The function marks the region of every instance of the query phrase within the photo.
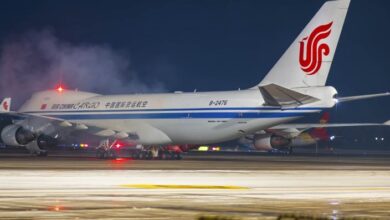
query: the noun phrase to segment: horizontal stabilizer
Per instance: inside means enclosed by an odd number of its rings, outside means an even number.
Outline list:
[[[319,101],[317,98],[303,94],[297,92],[277,85],[275,84],[270,84],[268,85],[259,87],[261,93],[265,101],[265,105],[267,106],[288,107],[296,107],[302,105]]]
[[[345,102],[359,100],[363,99],[378,98],[376,97],[390,96],[390,92],[385,92],[387,93],[381,93],[365,95],[354,96],[344,97],[339,97],[337,98],[337,102]]]

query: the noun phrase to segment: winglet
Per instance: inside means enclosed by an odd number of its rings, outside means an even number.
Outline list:
[[[9,97],[5,98],[4,98],[0,105],[0,112],[8,112],[10,111],[11,103],[11,98]]]
[[[390,126],[390,120],[389,120],[385,122],[384,125],[386,125]]]

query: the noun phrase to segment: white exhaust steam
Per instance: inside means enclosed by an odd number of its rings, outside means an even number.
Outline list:
[[[152,83],[146,83],[141,81],[132,67],[128,56],[113,49],[107,45],[79,45],[62,41],[57,38],[49,31],[40,31],[30,32],[20,37],[10,39],[4,42],[1,48],[0,57],[0,98],[9,96],[13,98],[13,109],[17,109],[32,93],[41,90],[52,89],[62,81],[67,88],[84,90],[92,92],[109,94],[116,93],[150,92],[165,91],[164,86],[160,83],[156,82]]]

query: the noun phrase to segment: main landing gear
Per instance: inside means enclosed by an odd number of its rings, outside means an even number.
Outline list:
[[[105,139],[107,140],[102,140],[99,145],[97,149],[96,156],[97,158],[102,159],[115,159],[119,156],[113,147],[113,146],[115,142],[114,140],[111,144],[109,139]]]
[[[181,160],[182,158],[181,153],[177,152],[168,151],[160,150],[156,151],[148,150],[142,150],[140,151],[135,151],[130,154],[130,157],[136,160]]]
[[[182,160],[181,152],[173,151],[163,147],[158,147],[154,146],[150,147],[140,146],[140,148],[136,148],[130,149],[130,158],[137,160]],[[97,148],[96,157],[99,159],[114,159],[118,158],[117,150],[114,146],[116,141],[111,142],[107,138],[106,140],[102,140]]]
[[[43,157],[47,157],[48,155],[48,150],[42,149],[41,148],[38,144],[37,140],[33,140],[24,147],[29,151],[29,152],[31,156]]]
[[[294,151],[293,152],[293,148],[291,145],[288,149],[288,154],[291,155],[292,155]]]

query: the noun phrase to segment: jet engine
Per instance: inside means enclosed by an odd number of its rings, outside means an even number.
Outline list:
[[[29,143],[35,139],[36,138],[35,134],[31,131],[26,129],[19,125],[12,124],[7,126],[2,129],[1,134],[1,139],[5,145],[16,146],[23,146]]]
[[[291,143],[291,139],[286,138],[281,136],[270,134],[256,134],[254,137],[254,147],[258,150],[269,151],[276,148],[277,149],[288,147],[289,147]]]
[[[47,150],[52,147],[57,145],[58,143],[58,134],[56,137],[48,136],[50,135],[40,134],[37,139],[37,143],[38,147],[42,150]]]

